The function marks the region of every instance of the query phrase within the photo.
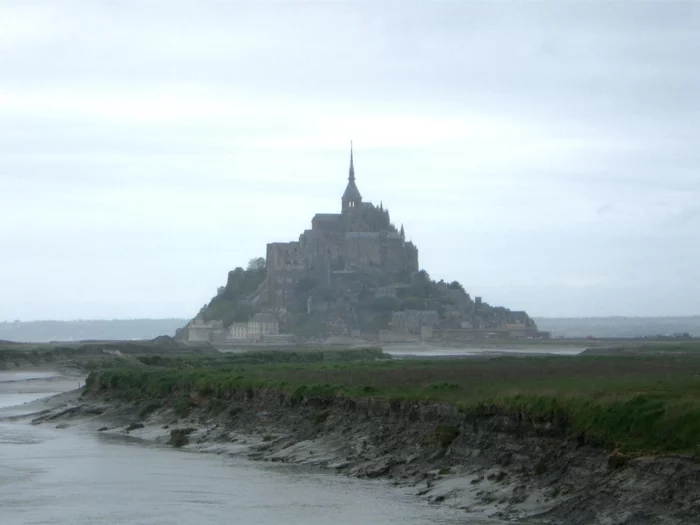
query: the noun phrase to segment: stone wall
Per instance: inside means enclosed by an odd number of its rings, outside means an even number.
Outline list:
[[[345,268],[351,270],[380,270],[392,273],[403,271],[417,271],[417,267],[412,263],[414,258],[409,252],[403,239],[399,234],[387,232],[349,232],[345,234],[344,245],[344,252]]]
[[[231,325],[228,330],[228,338],[235,340],[248,340],[248,322],[236,322]]]
[[[268,299],[271,304],[281,306],[285,305],[290,298],[294,296],[294,288],[299,281],[306,273],[306,265],[301,251],[299,242],[291,242],[287,243],[271,243],[267,245],[267,277]]]
[[[413,272],[418,271],[418,252],[413,244],[405,241],[404,235],[398,233],[391,223],[387,211],[375,207],[370,203],[364,203],[360,209],[346,214],[316,214],[312,220],[312,227],[301,234],[298,242],[270,243],[267,248],[267,296],[270,304],[280,307],[287,306],[294,295],[295,287],[304,276],[314,277],[317,282],[330,284],[331,272],[340,270],[361,271],[380,271],[391,273],[406,271]]]
[[[207,325],[200,325],[196,326],[191,326],[188,328],[187,337],[188,341],[195,342],[205,342],[210,340],[211,335],[212,331],[212,327]]]
[[[421,334],[421,328],[425,326],[434,327],[439,321],[439,315],[437,311],[431,310],[406,310],[404,311],[397,311],[392,313],[392,332],[404,334],[413,334],[417,335]]]
[[[420,336],[406,333],[399,333],[389,330],[380,330],[378,338],[380,342],[389,343],[414,342],[420,342]]]
[[[233,323],[228,329],[225,336],[225,341],[249,341],[254,342],[264,340],[266,336],[272,336],[279,335],[279,322],[270,314],[261,313],[256,315],[247,322],[243,322]]]

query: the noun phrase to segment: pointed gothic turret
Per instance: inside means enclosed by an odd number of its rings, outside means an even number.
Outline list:
[[[362,197],[355,183],[354,163],[353,154],[352,143],[351,141],[350,162],[348,182],[342,198],[342,209],[343,213],[356,209],[359,209],[362,203]]]
[[[404,226],[402,223],[401,227],[400,232],[401,237],[404,238],[405,238],[405,233]]]

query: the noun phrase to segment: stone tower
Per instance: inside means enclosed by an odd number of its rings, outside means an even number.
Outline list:
[[[362,197],[356,185],[355,180],[353,155],[352,142],[351,143],[350,162],[348,183],[342,197],[342,213],[344,214],[355,213],[360,211],[362,203]]]
[[[347,284],[359,275],[405,272],[413,273],[418,271],[418,250],[412,242],[407,242],[405,228],[399,232],[391,222],[388,210],[382,204],[375,206],[370,202],[364,201],[356,185],[354,167],[354,154],[351,142],[349,173],[347,185],[341,199],[342,204],[341,213],[316,213],[311,220],[311,228],[303,231],[297,240],[290,242],[276,242],[267,244],[267,287],[269,303],[277,307],[291,307],[303,309],[302,301],[307,300],[307,296],[300,295],[298,285],[305,278],[309,277],[319,284],[340,286],[344,279],[348,279]]]

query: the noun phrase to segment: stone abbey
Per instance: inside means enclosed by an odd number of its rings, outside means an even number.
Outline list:
[[[388,210],[364,200],[356,184],[353,153],[351,145],[348,182],[341,199],[341,213],[318,213],[312,218],[311,227],[301,234],[298,241],[268,243],[266,254],[268,303],[278,308],[284,308],[295,295],[295,288],[304,277],[312,277],[316,282],[330,283],[333,277],[350,276],[357,273],[379,272],[388,273],[406,272],[410,274],[419,270],[417,246],[407,240],[403,226],[399,230],[392,224]]]
[[[318,213],[311,219],[311,228],[304,230],[296,241],[267,243],[266,259],[252,259],[247,271],[240,267],[229,272],[226,286],[220,287],[216,295],[183,330],[182,337],[188,340],[223,345],[254,342],[269,343],[317,340],[332,337],[381,342],[427,340],[432,341],[476,340],[491,337],[541,337],[534,322],[525,312],[490,306],[479,297],[472,299],[459,282],[432,281],[427,271],[420,271],[417,246],[407,240],[403,225],[398,228],[393,224],[386,208],[364,201],[356,183],[353,151],[351,145],[348,181],[341,198],[340,213]]]

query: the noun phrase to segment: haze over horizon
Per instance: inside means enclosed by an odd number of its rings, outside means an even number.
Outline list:
[[[349,140],[354,140],[357,183],[365,201],[382,202],[419,248],[420,265],[435,279],[458,280],[472,296],[538,317],[699,315],[700,140],[700,3],[694,2],[309,2],[208,3],[204,2],[36,2],[0,1],[0,248],[0,320],[192,317],[226,280],[226,272],[264,254],[266,242],[295,240],[317,212],[337,212],[347,176]]]

